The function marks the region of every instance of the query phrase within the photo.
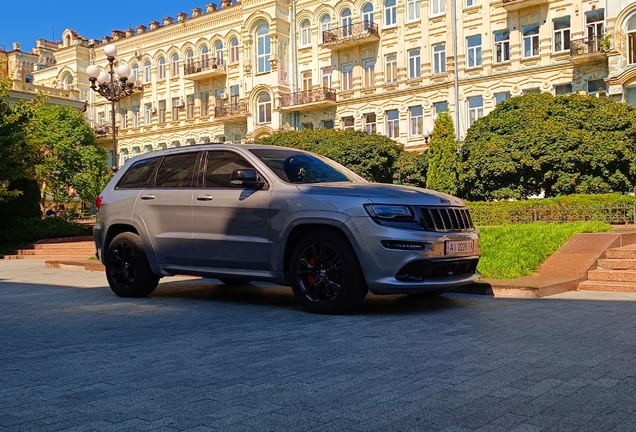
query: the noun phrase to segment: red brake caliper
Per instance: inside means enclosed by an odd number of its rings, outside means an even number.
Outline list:
[[[313,284],[315,280],[315,276],[313,275],[309,275],[308,274],[307,279],[310,285]],[[312,257],[308,262],[311,266],[315,266],[316,258],[314,257]]]

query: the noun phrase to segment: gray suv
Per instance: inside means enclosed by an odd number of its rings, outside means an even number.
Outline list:
[[[180,274],[215,278],[228,285],[239,285],[258,280],[291,286],[298,301],[310,311],[320,313],[343,313],[360,305],[369,290],[375,294],[433,295],[476,281],[479,277],[476,268],[479,260],[478,233],[463,202],[455,197],[425,189],[387,184],[370,183],[332,160],[301,150],[272,146],[216,144],[191,146],[149,153],[130,159],[113,178],[99,197],[97,222],[94,228],[94,239],[111,289],[121,297],[147,296],[154,291],[161,277]]]

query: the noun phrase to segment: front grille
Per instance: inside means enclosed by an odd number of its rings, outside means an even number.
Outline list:
[[[421,219],[421,225],[428,231],[444,232],[455,231],[467,231],[474,230],[474,226],[469,213],[468,209],[464,208],[442,207],[420,207]]]
[[[479,259],[472,259],[442,260],[421,260],[412,262],[406,265],[396,274],[395,279],[402,281],[423,281],[429,278],[443,278],[467,274],[475,273]]]

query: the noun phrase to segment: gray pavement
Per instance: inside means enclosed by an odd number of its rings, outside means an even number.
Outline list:
[[[227,289],[213,280],[165,279],[152,297],[141,299],[119,299],[107,289],[103,273],[72,269],[46,269],[42,261],[0,261],[0,431],[120,431],[150,430],[293,431],[636,431],[636,328],[634,295],[606,293],[568,293],[541,299],[498,299],[481,295],[448,294],[432,300],[414,300],[401,296],[379,297],[369,295],[361,312],[346,316],[311,315],[298,308],[289,289],[262,285]]]

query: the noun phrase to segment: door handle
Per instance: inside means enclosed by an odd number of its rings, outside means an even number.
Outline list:
[[[148,195],[142,195],[140,198],[143,200],[151,200],[155,199],[155,195],[150,194]]]
[[[213,197],[210,195],[200,195],[202,196],[197,196],[197,198],[196,199],[200,201],[209,201],[213,200]]]

